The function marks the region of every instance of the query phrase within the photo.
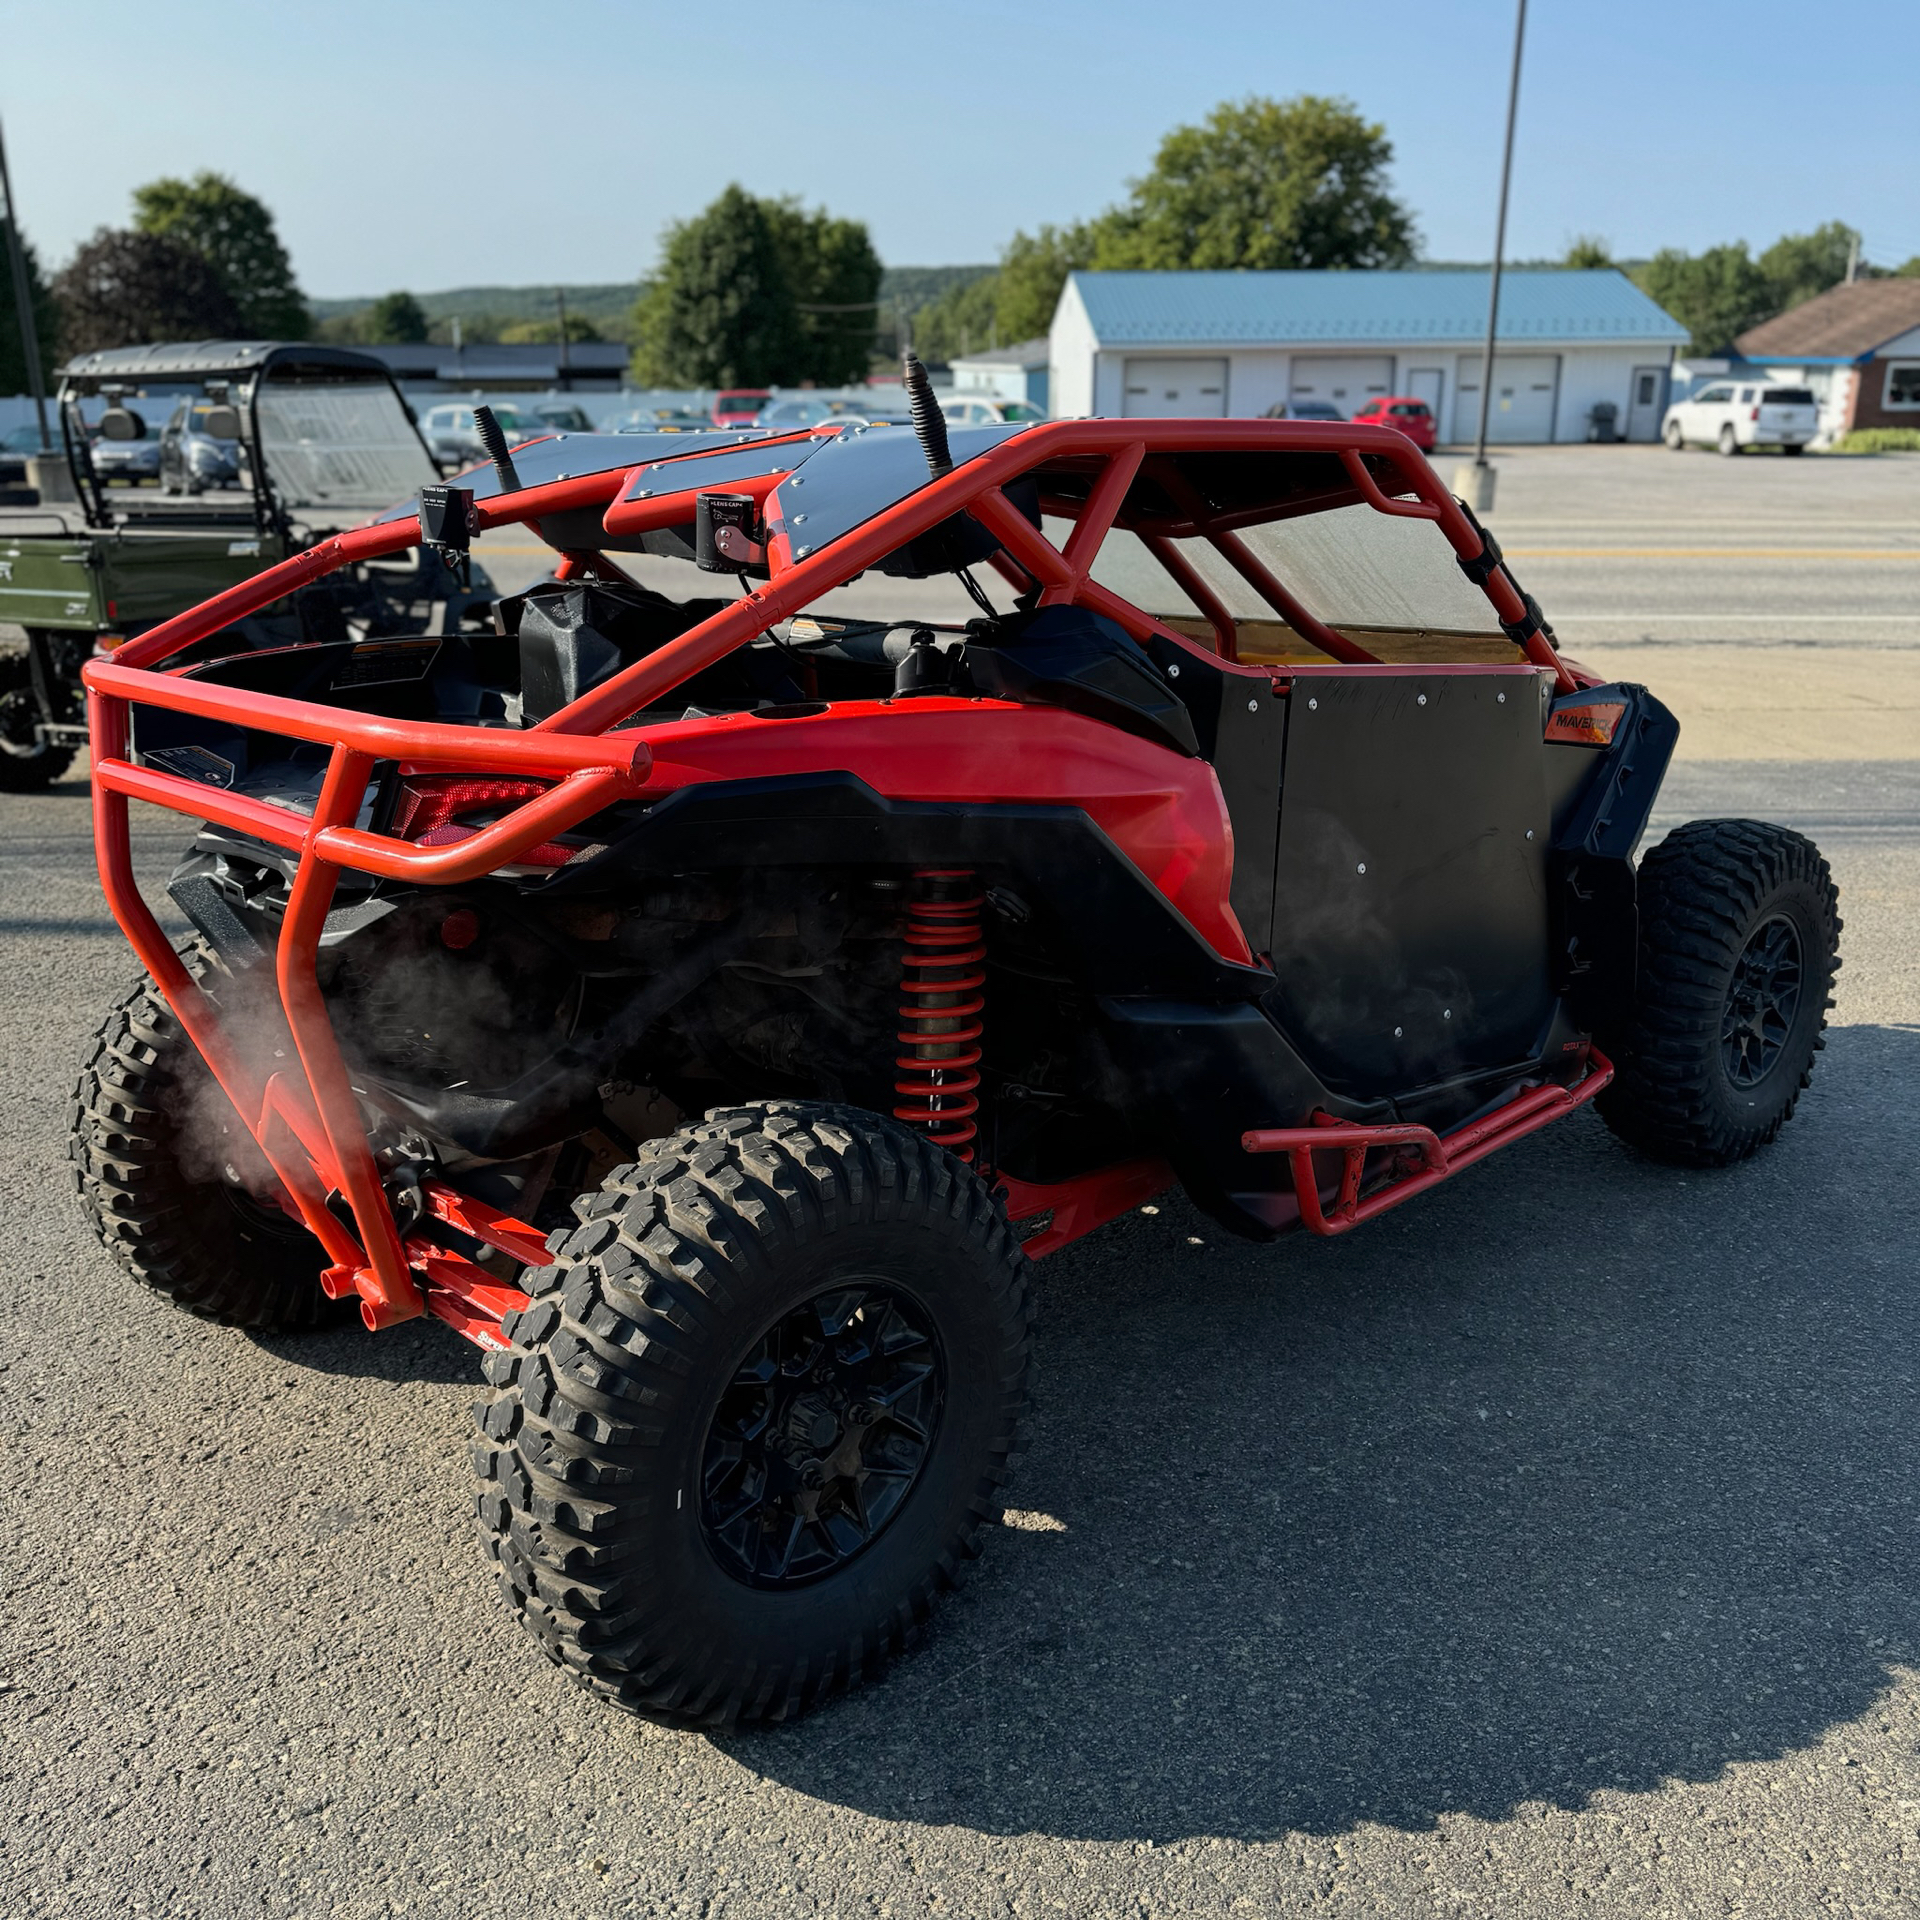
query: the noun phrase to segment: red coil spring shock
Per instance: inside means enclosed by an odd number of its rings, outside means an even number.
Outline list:
[[[972,870],[921,870],[915,873],[905,942],[898,1041],[895,1117],[912,1125],[965,1162],[973,1161],[980,1074],[985,949],[980,918],[983,896]]]

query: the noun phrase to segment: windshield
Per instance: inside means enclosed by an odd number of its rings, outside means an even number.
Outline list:
[[[1360,504],[1245,527],[1239,537],[1308,608],[1329,626],[1497,634],[1499,618],[1486,596],[1459,571],[1451,548],[1431,522],[1388,516]],[[1115,528],[1096,555],[1092,577],[1150,613],[1190,617],[1199,611],[1135,534]],[[1236,619],[1271,620],[1274,612],[1256,590],[1204,539],[1187,538],[1172,543]],[[1059,544],[1070,530],[1067,523],[1048,517],[1042,530]]]
[[[287,507],[376,510],[441,478],[391,387],[369,383],[337,386],[264,384],[256,404],[261,452],[275,491]]]

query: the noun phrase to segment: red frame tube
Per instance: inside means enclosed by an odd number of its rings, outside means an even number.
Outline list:
[[[1157,633],[1192,644],[1090,577],[1107,531],[1120,522],[1129,487],[1157,451],[1337,452],[1357,492],[1375,511],[1434,521],[1460,557],[1481,553],[1481,539],[1461,508],[1403,437],[1386,428],[1258,421],[1059,421],[1017,433],[817,551],[795,561],[783,531],[768,549],[773,576],[736,602],[533,728],[519,733],[386,719],[286,697],[245,693],[158,664],[340,567],[419,543],[414,514],[330,537],[83,668],[94,749],[93,824],[103,889],[116,920],[278,1175],[290,1206],[327,1249],[329,1292],[358,1292],[369,1327],[392,1324],[428,1309],[482,1338],[511,1291],[491,1284],[471,1263],[415,1240],[404,1241],[385,1194],[314,969],[322,926],[342,869],[430,885],[466,883],[509,864],[623,797],[640,794],[656,771],[644,730],[608,733],[620,720],[955,513],[967,513],[1002,542],[994,564],[1044,602],[1089,606],[1140,640]],[[300,856],[275,959],[275,980],[298,1064],[246,1060],[134,884],[126,804],[131,797],[217,822]],[[148,704],[331,749],[321,793],[310,819],[128,759],[129,712]],[[374,767],[397,760],[415,771],[537,776],[557,783],[453,846],[418,847],[356,824]],[[1596,1067],[1574,1091],[1543,1089],[1432,1149],[1422,1172],[1361,1201],[1357,1174],[1330,1220],[1311,1177],[1312,1151],[1347,1142],[1288,1128],[1248,1136],[1249,1151],[1289,1151],[1305,1218],[1314,1231],[1342,1231],[1590,1096],[1612,1071]],[[624,468],[523,489],[477,503],[477,530],[598,506],[613,539],[685,521],[693,511],[702,456],[636,463]],[[1054,1189],[1002,1182],[1016,1219],[1050,1210],[1054,1219],[1028,1248],[1049,1251],[1157,1191],[1172,1177],[1160,1162],[1136,1162]],[[1278,613],[1334,661],[1392,673],[1311,615],[1237,537],[1183,488],[1194,524]],[[1063,552],[1016,510],[1002,489],[1037,466],[1059,460],[1099,462]],[[1236,650],[1228,610],[1176,548],[1152,533],[1147,544],[1198,608],[1229,660]],[[530,1259],[532,1231],[444,1189],[435,1216]],[[1534,633],[1522,647],[1566,691],[1582,683],[1543,636]],[[1485,591],[1503,620],[1518,621],[1525,606],[1504,569],[1495,568]],[[688,483],[650,496],[627,498],[641,463]],[[598,549],[566,550],[563,573],[619,569]],[[769,502],[786,475],[773,473],[727,484]],[[1383,463],[1405,484],[1386,494],[1369,463]],[[335,1192],[347,1201],[358,1238],[327,1204]]]
[[[1375,1125],[1343,1123],[1321,1113],[1312,1126],[1249,1130],[1241,1140],[1248,1153],[1286,1152],[1303,1223],[1314,1234],[1328,1238],[1349,1231],[1591,1100],[1613,1080],[1615,1068],[1598,1049],[1589,1048],[1586,1073],[1573,1086],[1547,1085],[1526,1091],[1485,1117],[1442,1136],[1419,1124]],[[1368,1153],[1388,1148],[1413,1148],[1422,1160],[1420,1171],[1405,1173],[1363,1199],[1360,1192]],[[1331,1150],[1343,1153],[1342,1177],[1333,1213],[1325,1211],[1313,1155]]]

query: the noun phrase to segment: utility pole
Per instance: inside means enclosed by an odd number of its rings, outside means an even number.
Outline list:
[[[1496,226],[1496,237],[1491,270],[1487,330],[1482,364],[1475,453],[1471,468],[1456,470],[1455,486],[1478,512],[1492,510],[1495,477],[1486,460],[1486,450],[1509,191],[1526,16],[1526,0],[1518,1]]]
[[[559,344],[558,359],[560,387],[565,391],[571,391],[570,348],[568,334],[566,306],[563,289],[556,287],[555,296],[558,319]]]
[[[30,393],[34,399],[42,454],[52,452],[38,339],[25,256],[5,153],[4,138],[0,133],[0,199],[4,200],[7,240],[18,325]]]
[[[1861,246],[1860,236],[1856,233],[1850,238],[1849,257],[1846,275],[1846,284],[1852,285],[1857,281]]]

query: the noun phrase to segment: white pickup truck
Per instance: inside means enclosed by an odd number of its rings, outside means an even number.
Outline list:
[[[1667,447],[1678,452],[1690,444],[1716,447],[1721,454],[1730,456],[1754,446],[1777,446],[1783,454],[1798,455],[1818,431],[1818,410],[1814,395],[1808,388],[1757,382],[1743,383],[1721,380],[1668,407],[1662,435]]]

